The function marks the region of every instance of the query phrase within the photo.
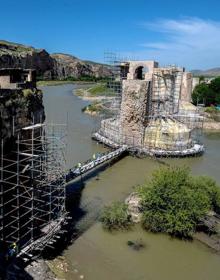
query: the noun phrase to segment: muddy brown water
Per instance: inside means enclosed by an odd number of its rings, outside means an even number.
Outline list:
[[[160,162],[147,158],[139,159],[128,156],[119,161],[102,172],[86,181],[81,200],[81,206],[86,209],[87,213],[84,218],[85,223],[93,220],[90,227],[77,239],[73,243],[64,253],[69,265],[69,271],[66,275],[66,279],[113,280],[192,280],[220,280],[220,256],[198,241],[188,242],[173,239],[166,235],[146,233],[138,225],[132,231],[112,233],[106,232],[94,218],[104,205],[116,200],[122,200],[132,191],[134,186],[141,184],[151,176],[153,170],[165,163],[176,165],[186,165],[191,167],[193,174],[213,176],[220,184],[220,133],[208,133],[203,136],[206,147],[206,152],[202,157],[179,159],[171,159]],[[43,87],[45,108],[47,120],[60,123],[66,121],[68,112],[68,142],[67,165],[70,167],[91,157],[93,153],[103,151],[103,147],[91,140],[91,134],[93,130],[99,124],[99,119],[83,114],[80,109],[89,103],[71,94],[76,86],[72,85],[55,86]],[[141,240],[146,247],[137,252],[127,245],[128,240],[134,241]]]

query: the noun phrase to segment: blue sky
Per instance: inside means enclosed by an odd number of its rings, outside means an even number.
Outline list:
[[[126,56],[149,60],[153,59],[159,61],[162,65],[171,64],[177,64],[192,69],[205,69],[220,66],[220,0],[183,1],[169,0],[92,0],[0,0],[1,13],[0,18],[0,38],[33,46],[39,48],[45,48],[49,53],[57,52],[68,53],[83,59],[98,61],[103,61],[104,51],[109,50],[119,52],[122,56]]]

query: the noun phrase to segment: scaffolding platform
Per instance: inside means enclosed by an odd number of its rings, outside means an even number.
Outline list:
[[[65,141],[66,133],[66,126],[53,124],[40,123],[39,123],[22,128],[18,134],[14,145],[15,149],[9,153],[5,154],[4,149],[4,139],[1,140],[0,161],[0,240],[9,248],[12,244],[16,244],[17,252],[20,257],[23,253],[32,255],[31,251],[42,250],[50,243],[53,236],[57,235],[62,228],[67,215],[65,206],[66,194],[66,183],[65,172],[66,168],[65,159],[65,153],[66,145]]]

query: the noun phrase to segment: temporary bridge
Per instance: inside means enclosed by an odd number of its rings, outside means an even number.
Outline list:
[[[23,128],[17,137],[17,139],[14,151],[10,154],[4,153],[4,140],[1,141],[0,158],[0,242],[4,242],[7,251],[15,245],[17,256],[21,256],[28,259],[39,254],[46,247],[53,247],[53,243],[60,239],[66,227],[68,216],[65,206],[66,198],[66,183],[75,179],[103,164],[120,156],[129,149],[126,145],[116,146],[108,145],[112,147],[111,151],[96,155],[91,159],[74,167],[67,171],[65,165],[65,150],[66,129],[65,125],[47,124],[42,124],[35,124]]]
[[[69,171],[66,175],[66,181],[68,182],[90,171],[91,171],[100,165],[105,163],[106,162],[116,158],[120,156],[129,149],[127,145],[124,145],[112,151],[101,154],[98,154],[95,159],[91,159],[82,164],[80,164],[77,166],[69,170]]]

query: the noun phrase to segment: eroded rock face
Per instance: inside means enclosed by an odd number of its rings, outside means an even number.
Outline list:
[[[146,110],[147,98],[149,82],[140,80],[124,80],[123,83],[123,92],[121,105],[120,120],[122,130],[122,134],[127,136],[127,143],[133,145],[141,145],[143,140],[144,126],[144,121],[146,114]]]
[[[36,123],[44,120],[45,117],[41,91],[37,89],[33,89],[28,91],[30,92],[20,90],[12,91],[5,91],[5,94],[1,93],[0,114],[0,138],[3,138],[5,143],[5,147],[9,146],[9,150],[11,144],[22,127],[27,126],[31,124],[34,119],[35,124]]]
[[[5,42],[0,42],[0,68],[15,68],[34,69],[37,71],[37,75],[46,78],[52,78],[53,74],[54,61],[46,50],[42,49],[35,49],[35,48],[17,44]]]
[[[106,77],[110,75],[109,69],[104,65],[88,61],[83,61],[73,56],[66,54],[54,54],[50,55],[46,50],[42,49],[36,49],[32,47],[22,45],[14,43],[4,42],[6,41],[0,41],[0,68],[16,68],[35,69],[37,72],[37,76],[41,79],[63,79],[69,77],[79,78],[83,76],[102,77]]]
[[[79,78],[85,76],[93,76],[98,78],[101,77],[107,77],[110,75],[110,71],[103,65],[90,62],[83,61],[73,56],[66,54],[52,54],[51,56],[54,60],[54,69],[55,75],[61,79],[66,79],[64,78],[70,77]]]
[[[128,206],[128,212],[131,216],[131,218],[134,223],[138,223],[141,222],[142,217],[141,206],[141,199],[136,192],[132,192],[134,193],[131,193],[125,201],[125,202]]]

